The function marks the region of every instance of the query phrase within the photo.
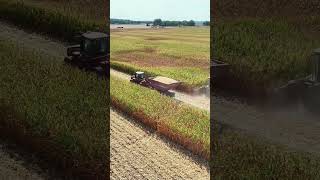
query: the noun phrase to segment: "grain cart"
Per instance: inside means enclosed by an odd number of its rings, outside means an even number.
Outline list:
[[[65,57],[64,61],[69,64],[77,66],[81,69],[83,69],[96,72],[100,75],[105,75],[109,78],[109,39],[108,35],[103,33],[97,32],[86,32],[77,37],[79,44],[77,44],[67,47],[67,57]]]
[[[175,93],[169,90],[171,90],[176,88],[176,87],[181,83],[177,81],[169,78],[160,76],[152,77],[146,77],[144,73],[145,72],[137,72],[133,75],[132,76],[130,82],[132,82],[143,86],[146,87],[157,90],[158,91],[163,94],[167,95],[171,97],[174,97]]]

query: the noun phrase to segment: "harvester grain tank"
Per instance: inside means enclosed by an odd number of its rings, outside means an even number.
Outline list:
[[[77,66],[81,69],[89,70],[90,71],[94,71],[101,75],[105,75],[109,78],[109,35],[99,32],[86,32],[77,37],[79,44],[77,44],[67,47],[67,57],[65,57],[64,61],[69,64]]]
[[[129,81],[140,85],[146,87],[157,90],[158,91],[163,94],[173,97],[175,95],[174,92],[170,91],[171,90],[175,89],[180,83],[180,82],[173,79],[161,76],[151,77],[146,77],[144,73],[144,72],[137,71],[131,78]]]

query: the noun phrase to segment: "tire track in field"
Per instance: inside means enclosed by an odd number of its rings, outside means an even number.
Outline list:
[[[111,109],[110,111],[111,131],[111,179],[187,179],[204,180],[209,179],[209,169],[207,164],[195,159],[197,158],[176,145],[171,143],[160,137],[151,130],[147,129],[136,123],[127,117]]]

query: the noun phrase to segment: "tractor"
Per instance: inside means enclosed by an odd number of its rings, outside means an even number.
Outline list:
[[[67,46],[67,57],[65,57],[64,61],[69,64],[76,66],[87,71],[92,71],[96,72],[100,75],[104,75],[109,77],[109,36],[106,34],[98,32],[87,32],[75,37],[79,43],[71,46]]]
[[[175,95],[175,93],[170,90],[172,90],[176,88],[176,87],[180,85],[180,82],[177,81],[166,77],[159,76],[153,77],[149,77],[145,76],[144,72],[139,71],[137,72],[131,76],[130,82],[152,89],[156,90],[162,94],[172,97],[176,96]]]

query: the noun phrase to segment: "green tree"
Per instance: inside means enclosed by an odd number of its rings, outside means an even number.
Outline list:
[[[162,20],[160,19],[155,19],[153,23],[154,26],[159,26],[157,25],[161,26],[162,24]]]

